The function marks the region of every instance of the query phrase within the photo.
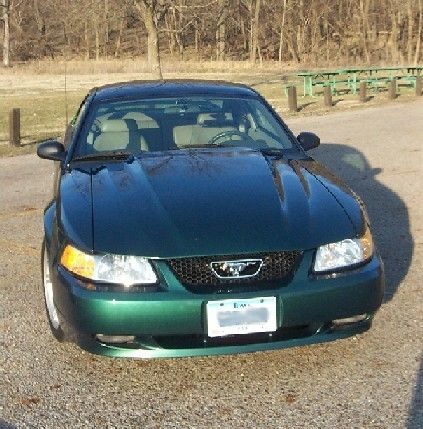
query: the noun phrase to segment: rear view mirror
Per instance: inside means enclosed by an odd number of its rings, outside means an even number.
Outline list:
[[[311,132],[301,132],[297,137],[297,139],[304,150],[307,151],[315,148],[319,146],[320,144],[320,138],[315,134]]]
[[[64,161],[66,156],[66,152],[64,146],[56,140],[49,140],[40,144],[37,148],[37,154],[40,158],[58,161]]]

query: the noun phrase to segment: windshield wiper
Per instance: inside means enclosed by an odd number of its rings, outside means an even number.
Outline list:
[[[88,154],[79,156],[72,159],[71,162],[80,161],[85,161],[108,160],[125,160],[133,156],[131,152],[120,150],[113,151],[107,151],[95,153]]]

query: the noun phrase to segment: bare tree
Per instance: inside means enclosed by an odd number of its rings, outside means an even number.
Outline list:
[[[250,60],[251,62],[255,63],[257,56],[257,52],[260,52],[259,39],[259,21],[261,5],[261,0],[243,0],[243,2],[247,8],[249,13],[250,25],[250,44],[249,48]]]
[[[422,60],[423,46],[423,0],[188,0],[61,0],[0,0],[0,17],[1,23],[0,40],[3,50],[3,64],[9,63],[9,57],[21,61],[65,55],[70,58],[99,58],[103,56],[139,56],[145,53],[150,69],[160,78],[160,52],[184,59],[209,59],[225,60],[229,58],[254,62],[263,58],[282,62],[291,61],[309,66],[328,66],[337,64],[390,63],[418,64]]]
[[[423,36],[422,32],[423,22],[423,0],[419,0],[419,13],[418,28],[417,39],[416,43],[414,61],[414,65],[418,65],[421,47],[422,38]]]
[[[4,29],[3,38],[3,64],[6,68],[10,66],[10,23],[9,19],[10,9],[10,4],[9,0],[2,0],[1,6],[2,8],[1,13],[2,11],[2,17]]]
[[[224,60],[226,51],[226,21],[228,17],[229,13],[229,0],[219,0],[219,8],[216,35],[216,56],[217,60]]]
[[[285,21],[287,5],[287,0],[283,0],[283,9],[280,27],[280,36],[279,40],[278,57],[278,61],[281,62],[282,60],[283,49],[284,39],[285,25]]]
[[[160,5],[158,0],[134,0],[134,4],[147,30],[147,58],[148,64],[152,71],[159,79],[163,79],[161,68],[158,31],[157,24],[159,18],[158,14],[162,14],[159,10]]]

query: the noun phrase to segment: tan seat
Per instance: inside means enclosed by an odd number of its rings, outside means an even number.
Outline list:
[[[100,134],[95,139],[93,143],[93,148],[97,151],[130,150],[136,151],[139,150],[148,150],[145,140],[139,133],[135,121],[128,119],[108,119],[100,124]]]
[[[179,147],[184,146],[202,144],[207,144],[212,138],[221,133],[228,131],[237,131],[236,127],[232,125],[232,122],[228,115],[212,113],[200,113],[197,118],[197,124],[177,126],[173,128],[173,135],[175,144]]]
[[[129,112],[125,114],[125,116],[121,119],[131,119],[135,120],[138,129],[155,129],[159,128],[157,121],[141,112]]]
[[[123,119],[127,119],[134,120],[138,129],[140,135],[144,140],[146,146],[146,150],[153,151],[164,150],[163,143],[162,131],[157,121],[151,117],[141,112],[127,112],[123,118]]]

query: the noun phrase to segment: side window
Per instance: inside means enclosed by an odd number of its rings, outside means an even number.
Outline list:
[[[265,143],[268,148],[280,148],[282,144],[282,148],[290,148],[292,145],[288,136],[279,123],[265,105],[257,101],[251,104],[251,110],[253,119],[255,123],[255,127],[249,131],[249,136],[255,140]]]
[[[82,118],[85,112],[88,103],[86,102],[90,94],[87,94],[83,100],[82,101],[79,107],[69,123],[66,129],[65,135],[64,138],[64,144],[65,148],[68,148],[72,139],[73,134],[75,130],[79,125]]]
[[[85,101],[87,98],[86,96],[80,105],[79,105],[78,109],[73,117],[70,122],[73,127],[81,120],[81,118],[85,111]]]
[[[86,109],[87,104],[86,102],[90,94],[88,94],[83,100],[80,105],[72,119],[71,118],[70,124],[74,127],[78,125]]]
[[[280,127],[274,126],[275,124],[270,123],[269,121],[263,114],[260,110],[261,109],[254,109],[255,113],[255,114],[259,127],[270,131],[276,135],[277,135]]]

